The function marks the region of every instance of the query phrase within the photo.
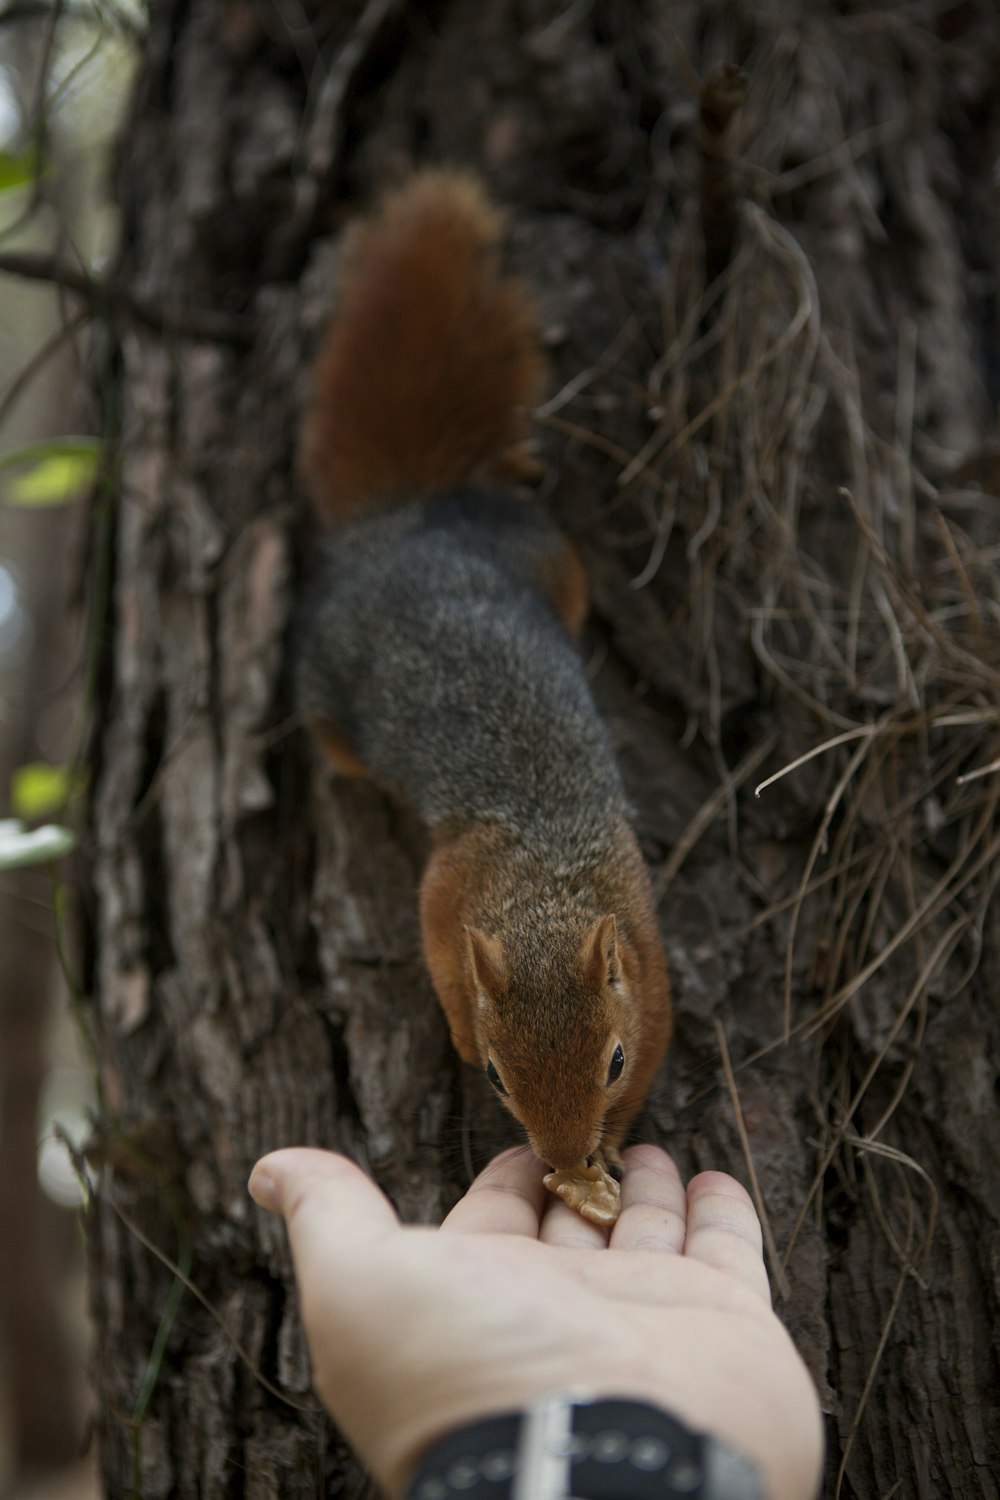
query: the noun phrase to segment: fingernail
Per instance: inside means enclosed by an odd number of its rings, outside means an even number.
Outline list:
[[[270,1212],[279,1212],[276,1183],[270,1171],[258,1164],[253,1170],[248,1182],[248,1190],[250,1195],[259,1206]]]

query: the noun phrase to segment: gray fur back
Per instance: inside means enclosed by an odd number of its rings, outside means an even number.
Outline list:
[[[302,611],[297,658],[297,704],[304,717],[332,722],[368,769],[392,791],[408,800],[429,825],[458,828],[471,821],[495,823],[557,860],[577,867],[594,859],[627,812],[621,781],[575,647],[536,584],[564,543],[542,512],[514,500],[456,495],[417,501],[355,523],[330,539],[320,573]]]

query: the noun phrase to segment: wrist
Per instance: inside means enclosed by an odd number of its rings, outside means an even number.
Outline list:
[[[710,1500],[766,1500],[764,1484],[750,1460],[713,1436],[694,1430],[662,1409],[634,1399],[562,1391],[546,1394],[522,1410],[476,1420],[449,1433],[425,1452],[404,1490],[405,1500],[564,1500]]]

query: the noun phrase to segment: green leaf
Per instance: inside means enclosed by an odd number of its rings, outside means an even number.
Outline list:
[[[73,834],[67,829],[53,825],[47,825],[29,832],[24,830],[23,826],[18,820],[0,820],[0,870],[41,863],[66,855],[73,848],[75,841]]]
[[[65,767],[42,763],[30,763],[16,769],[11,778],[11,805],[16,816],[23,819],[32,820],[55,813],[62,809],[78,786]]]
[[[20,506],[36,506],[60,504],[76,499],[81,491],[94,481],[100,449],[100,440],[90,437],[62,437],[43,443],[34,444],[0,456],[0,473],[22,471],[5,480],[5,499],[8,504]]]
[[[39,173],[39,161],[37,151],[33,148],[20,153],[0,151],[0,193],[22,186],[32,181]]]
[[[66,435],[38,441],[0,455],[0,472],[26,467],[50,456],[61,454],[73,456],[98,455],[101,440],[91,435]]]

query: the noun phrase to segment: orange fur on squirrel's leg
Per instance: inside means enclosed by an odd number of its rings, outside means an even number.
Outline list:
[[[503,450],[489,464],[488,471],[492,478],[507,485],[526,485],[537,486],[545,475],[545,466],[534,453],[529,441],[525,440]]]
[[[340,774],[355,778],[363,778],[369,775],[368,770],[357,756],[342,733],[329,721],[313,722],[312,731],[326,754]]]
[[[463,925],[465,904],[469,897],[477,838],[474,832],[453,840],[441,841],[433,852],[422,877],[420,889],[420,913],[425,957],[433,984],[449,1024],[452,1043],[463,1060],[476,1067],[482,1066],[476,1045],[471,1011],[472,993],[466,968],[464,946],[458,939]],[[488,852],[479,858],[489,860]]]
[[[563,538],[562,556],[551,564],[544,580],[545,591],[554,610],[572,636],[579,636],[589,608],[589,601],[586,575],[577,550],[567,539]]]

